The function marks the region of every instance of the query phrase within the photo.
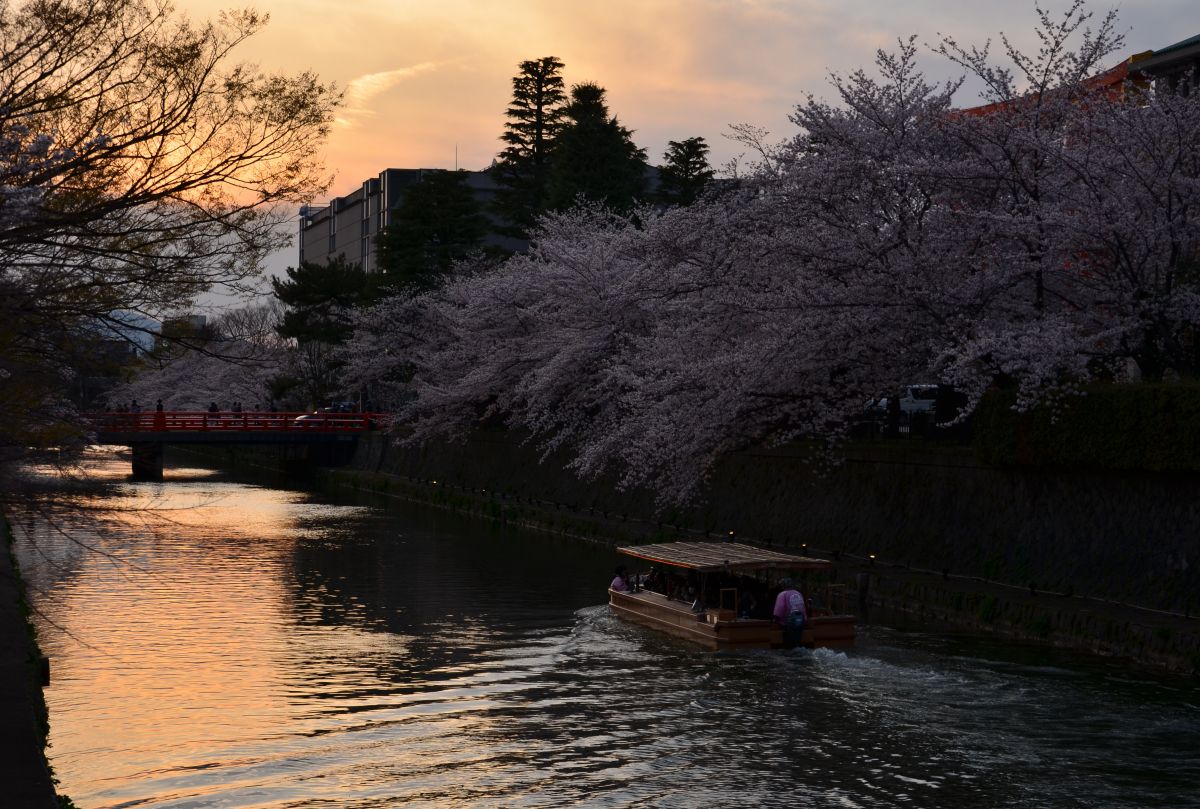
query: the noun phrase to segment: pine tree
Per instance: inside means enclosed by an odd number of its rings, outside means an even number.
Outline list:
[[[558,136],[551,173],[547,186],[548,208],[560,210],[572,207],[579,197],[603,203],[615,210],[628,210],[642,194],[644,188],[646,152],[634,144],[631,131],[620,124],[615,116],[610,116],[605,98],[606,90],[595,83],[583,83],[572,87],[572,99],[566,110],[568,124]]]
[[[393,222],[376,238],[379,251],[378,264],[388,286],[393,288],[426,289],[434,286],[449,272],[455,261],[464,259],[479,249],[488,230],[488,222],[466,181],[469,175],[464,171],[437,171],[425,175],[418,184],[408,190],[402,202],[393,212]]]
[[[371,279],[358,264],[347,263],[342,257],[326,264],[303,262],[297,267],[287,269],[287,280],[272,279],[273,293],[288,308],[276,329],[279,336],[296,340],[297,384],[311,407],[330,399],[339,389],[339,373],[343,362],[335,355],[335,348],[353,336],[350,310],[367,305],[376,299],[377,291]],[[282,385],[271,392],[273,396],[282,395],[285,391]]]
[[[660,169],[659,199],[666,204],[686,206],[695,201],[713,177],[714,173],[706,157],[710,148],[703,137],[693,137],[682,141],[669,141],[668,148],[663,156],[665,163]]]
[[[499,213],[512,224],[517,235],[523,234],[545,209],[546,183],[553,146],[564,122],[565,87],[561,73],[564,63],[553,55],[520,63],[520,73],[513,78],[513,97],[506,111],[506,130],[500,139],[507,144],[492,169],[494,178],[503,187],[496,200]]]
[[[274,295],[288,308],[276,330],[282,337],[295,339],[300,342],[317,341],[329,344],[341,344],[352,332],[346,312],[373,300],[373,292],[370,278],[358,264],[347,262],[340,256],[327,264],[303,262],[297,267],[286,268],[287,280],[272,279]]]

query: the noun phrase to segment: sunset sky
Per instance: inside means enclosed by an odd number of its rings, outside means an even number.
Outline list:
[[[267,71],[313,70],[346,91],[346,106],[324,151],[327,168],[336,175],[331,194],[347,194],[385,167],[455,167],[473,169],[486,168],[498,150],[512,78],[520,61],[552,54],[564,60],[567,84],[593,80],[607,88],[611,109],[657,163],[668,141],[703,135],[712,147],[712,162],[718,166],[744,151],[723,136],[730,123],[750,123],[781,137],[791,133],[788,112],[809,93],[828,95],[827,74],[870,65],[876,48],[893,46],[897,37],[917,34],[921,43],[936,43],[939,32],[955,36],[962,43],[982,43],[1003,29],[1020,46],[1033,49],[1034,2],[985,2],[970,0],[608,0],[260,0],[253,6],[272,15],[268,27],[238,52]],[[1200,6],[1193,0],[1129,0],[1119,7],[1127,42],[1122,55],[1160,48],[1200,32]],[[196,19],[211,17],[230,4],[216,0],[178,0],[178,7]],[[927,73],[941,79],[957,74],[940,57],[927,56]],[[1100,17],[1110,6],[1092,3],[1091,9]],[[1068,5],[1062,0],[1047,3],[1057,13]]]

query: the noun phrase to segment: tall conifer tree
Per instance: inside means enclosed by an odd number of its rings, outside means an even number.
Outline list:
[[[524,232],[545,208],[546,183],[550,165],[550,157],[556,138],[564,124],[566,94],[561,73],[564,63],[553,55],[520,63],[520,73],[513,78],[513,97],[506,111],[506,129],[500,139],[507,144],[493,168],[493,175],[502,188],[497,200],[498,211],[513,224],[515,231]]]

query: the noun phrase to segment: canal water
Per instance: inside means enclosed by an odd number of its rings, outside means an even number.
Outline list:
[[[169,467],[165,483],[128,483],[127,462],[102,453],[88,460],[86,487],[67,487],[36,471],[51,498],[32,500],[16,518],[19,562],[29,583],[43,650],[52,658],[51,759],[64,791],[83,809],[127,807],[783,807],[1200,807],[1200,688],[1192,681],[1154,678],[1119,664],[976,639],[865,626],[851,651],[707,653],[613,618],[603,602],[615,557],[611,550],[538,534],[520,533],[422,508],[389,507],[231,480],[208,469]]]

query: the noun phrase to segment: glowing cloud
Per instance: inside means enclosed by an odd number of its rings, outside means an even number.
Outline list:
[[[437,62],[423,62],[418,64],[386,71],[364,74],[350,80],[347,84],[345,92],[345,106],[338,120],[339,125],[346,127],[352,126],[356,118],[373,115],[376,111],[367,105],[376,97],[386,92],[405,80],[433,71],[439,66]]]

